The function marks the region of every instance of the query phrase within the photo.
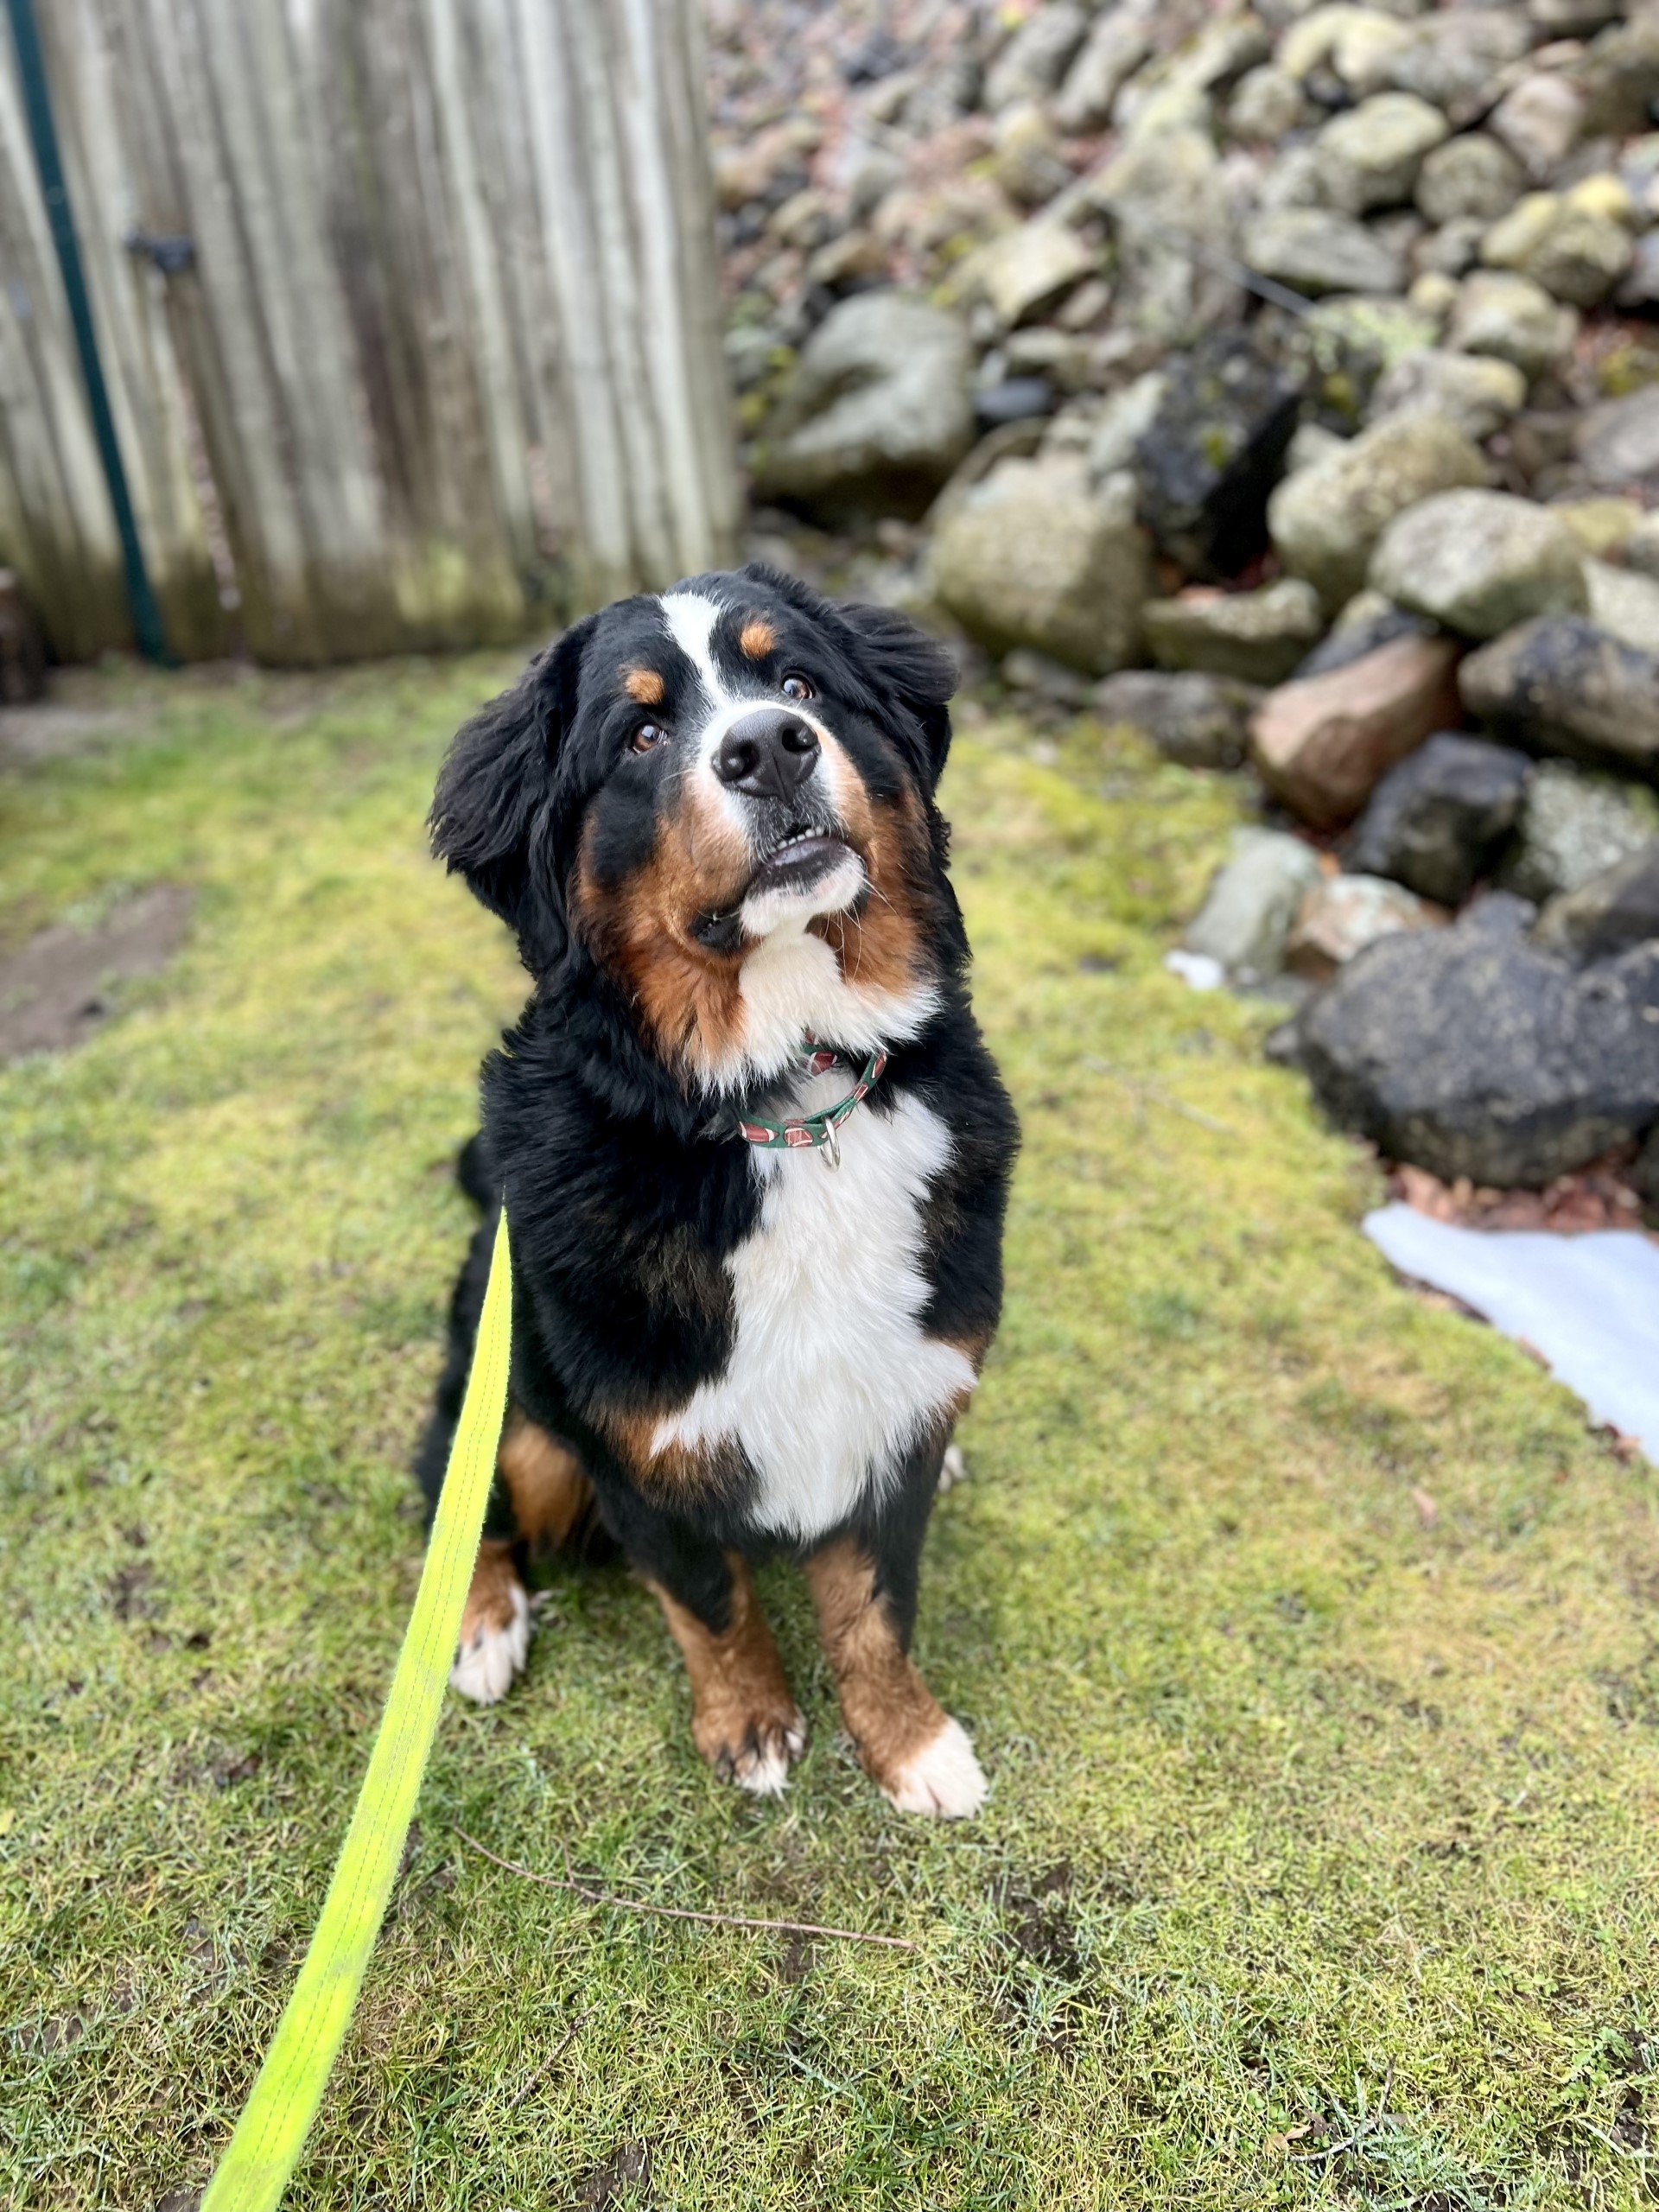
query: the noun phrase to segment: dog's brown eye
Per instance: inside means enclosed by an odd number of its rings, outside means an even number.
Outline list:
[[[639,725],[634,732],[631,741],[631,748],[637,753],[647,752],[666,739],[668,733],[661,725],[648,721]]]
[[[785,696],[799,701],[809,701],[815,696],[812,685],[804,677],[798,673],[790,673],[782,679],[780,689]]]

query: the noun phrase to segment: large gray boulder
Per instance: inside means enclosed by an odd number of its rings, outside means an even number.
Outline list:
[[[985,74],[984,105],[992,113],[1019,102],[1041,99],[1057,89],[1089,30],[1089,14],[1069,0],[1048,0],[1015,31]]]
[[[1393,601],[1466,637],[1486,640],[1535,615],[1580,613],[1587,601],[1582,548],[1569,528],[1546,507],[1495,490],[1459,488],[1429,498],[1397,517],[1382,533],[1370,566],[1370,586]]]
[[[1433,736],[1382,779],[1354,832],[1346,856],[1347,865],[1357,871],[1390,878],[1442,906],[1459,906],[1494,858],[1518,818],[1532,766],[1527,755],[1508,747],[1444,731]]]
[[[1582,136],[1586,105],[1583,97],[1562,73],[1547,70],[1532,70],[1523,73],[1486,118],[1486,129],[1516,156],[1529,179],[1541,183],[1549,181],[1573,151]]]
[[[1431,224],[1440,225],[1467,217],[1492,221],[1512,207],[1525,181],[1520,163],[1507,148],[1484,133],[1474,132],[1439,143],[1423,160],[1416,179],[1414,199],[1418,208]]]
[[[1408,200],[1425,157],[1450,135],[1445,118],[1431,105],[1408,92],[1382,92],[1327,123],[1316,141],[1318,172],[1327,204],[1348,214],[1360,215],[1377,208],[1397,207]]]
[[[1603,30],[1563,73],[1584,101],[1581,130],[1587,138],[1604,133],[1619,135],[1650,127],[1654,101],[1659,98],[1659,11],[1650,7],[1630,6],[1628,19]]]
[[[1465,1176],[1484,1185],[1541,1187],[1659,1122],[1659,944],[1583,969],[1538,949],[1525,934],[1534,912],[1529,902],[1498,893],[1480,902],[1452,930],[1404,932],[1382,938],[1355,959],[1300,1019],[1297,1052],[1321,1103],[1336,1121],[1374,1141],[1386,1156],[1424,1167],[1446,1181]]]
[[[1587,610],[1591,621],[1609,635],[1643,652],[1659,652],[1659,581],[1641,572],[1600,559],[1586,558],[1583,570],[1588,594]]]
[[[1300,579],[1286,577],[1251,591],[1228,593],[1202,588],[1167,599],[1149,601],[1144,611],[1147,639],[1154,658],[1163,669],[1200,671],[1264,686],[1279,683],[1294,671],[1321,635],[1325,624],[1319,599],[1313,587]]]
[[[941,601],[970,633],[999,653],[1027,645],[1091,675],[1106,675],[1136,658],[1141,641],[1142,606],[1151,588],[1151,553],[1135,517],[1133,480],[1119,476],[1096,491],[1079,461],[1056,459],[1007,461],[950,502],[937,530],[932,551],[934,588]]]
[[[1629,490],[1659,498],[1659,385],[1650,385],[1624,397],[1607,402],[1591,410],[1583,419],[1574,437],[1579,463],[1586,480],[1597,489],[1615,492]]]
[[[1557,302],[1529,277],[1509,271],[1484,270],[1470,274],[1460,285],[1446,342],[1455,350],[1492,356],[1512,363],[1530,380],[1557,365],[1570,349],[1579,327],[1576,312]]]
[[[1545,950],[1580,963],[1612,957],[1639,945],[1659,943],[1659,838],[1656,838],[1621,861],[1572,890],[1557,895],[1544,907],[1533,930],[1534,942]]]
[[[1575,891],[1649,845],[1659,834],[1659,810],[1649,795],[1609,777],[1583,771],[1560,760],[1541,762],[1529,780],[1514,842],[1503,860],[1498,879],[1503,887],[1538,903]]]
[[[1376,542],[1393,518],[1437,492],[1487,483],[1488,469],[1480,451],[1453,425],[1431,415],[1414,413],[1385,417],[1354,439],[1285,480],[1268,502],[1271,537],[1287,571],[1312,582],[1332,610],[1360,590]]]
[[[1039,314],[1096,270],[1099,257],[1073,228],[1052,218],[1039,216],[982,245],[963,268],[959,281],[962,293],[983,298],[1005,328],[1013,329]]]
[[[1548,193],[1529,195],[1488,232],[1482,242],[1481,258],[1490,267],[1516,271],[1532,279],[1554,297],[1581,308],[1600,304],[1625,276],[1633,259],[1633,248],[1628,230],[1606,213],[1575,203],[1573,197]]]
[[[1071,64],[1052,109],[1058,127],[1068,134],[1099,130],[1108,123],[1117,92],[1153,50],[1151,22],[1122,7],[1100,14]]]
[[[1095,689],[1095,709],[1104,722],[1128,724],[1145,735],[1165,759],[1193,769],[1225,770],[1239,767],[1247,755],[1249,720],[1260,701],[1259,689],[1249,683],[1198,671],[1172,672],[1127,669],[1103,679]]]
[[[789,389],[756,454],[756,491],[831,520],[865,512],[919,516],[969,448],[974,435],[971,346],[958,319],[924,302],[893,292],[874,291],[847,299],[833,308],[807,343]]]
[[[1511,363],[1489,356],[1426,349],[1407,353],[1384,371],[1373,391],[1367,416],[1374,423],[1386,415],[1420,412],[1441,416],[1478,444],[1493,435],[1521,411],[1528,396],[1526,378]]]
[[[1244,232],[1243,259],[1253,271],[1307,295],[1342,292],[1393,294],[1403,289],[1404,265],[1398,252],[1351,217],[1314,207],[1286,207],[1260,214]]]
[[[1118,256],[1114,317],[1147,338],[1170,346],[1190,346],[1211,331],[1239,320],[1245,294],[1221,261],[1233,248],[1235,188],[1211,139],[1203,130],[1182,128],[1133,139],[1090,186],[1090,198],[1115,220]],[[1171,235],[1203,239],[1211,251],[1204,260],[1171,247]]]
[[[1466,659],[1459,673],[1464,704],[1494,732],[1535,753],[1560,754],[1659,779],[1659,655],[1644,652],[1611,636],[1581,616],[1543,616],[1497,638]]]
[[[1523,9],[1511,7],[1463,8],[1423,16],[1410,26],[1411,37],[1391,55],[1387,66],[1388,80],[1395,88],[1415,93],[1459,127],[1472,120],[1491,101],[1493,79],[1527,50],[1531,35]]]

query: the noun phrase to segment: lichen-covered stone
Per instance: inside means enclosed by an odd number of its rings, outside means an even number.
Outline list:
[[[1290,675],[1319,638],[1325,626],[1320,600],[1312,586],[1299,579],[1285,578],[1250,592],[1230,593],[1198,588],[1170,599],[1149,601],[1144,611],[1147,640],[1155,661],[1164,669],[1201,671],[1265,685],[1275,683]]]
[[[1472,272],[1461,284],[1447,339],[1453,349],[1510,361],[1530,380],[1557,365],[1570,350],[1579,327],[1576,313],[1554,298],[1529,277],[1505,271],[1485,270]]]
[[[1244,261],[1255,272],[1312,296],[1331,292],[1396,293],[1403,289],[1404,272],[1402,257],[1362,224],[1344,214],[1313,207],[1286,207],[1259,215],[1245,232],[1243,250]]]
[[[1396,518],[1382,534],[1370,563],[1370,583],[1390,599],[1466,637],[1484,640],[1536,615],[1580,613],[1588,601],[1582,552],[1572,531],[1547,508],[1498,491],[1465,487],[1431,497]]]
[[[1362,588],[1376,541],[1395,516],[1439,491],[1486,484],[1488,469],[1479,450],[1453,425],[1431,414],[1388,416],[1333,453],[1282,481],[1268,504],[1271,537],[1287,569],[1313,582],[1328,607],[1334,609]]]
[[[1026,645],[1092,675],[1107,674],[1135,658],[1141,642],[1141,609],[1151,583],[1149,548],[1134,514],[1134,484],[1121,477],[1096,491],[1078,461],[1007,460],[956,499],[938,526],[932,550],[933,585],[940,601],[971,634],[998,652]]]
[[[924,302],[891,292],[869,292],[835,307],[810,338],[755,458],[757,487],[764,496],[792,501],[830,519],[859,512],[920,513],[972,442],[974,422],[969,382],[971,355],[966,330],[957,318]]]
[[[1437,109],[1408,92],[1380,92],[1326,124],[1315,143],[1319,173],[1328,206],[1357,216],[1377,208],[1397,207],[1408,200],[1426,156],[1448,137],[1449,126]]]
[[[1247,755],[1249,720],[1261,699],[1260,690],[1252,684],[1206,673],[1127,670],[1105,678],[1095,688],[1094,708],[1104,722],[1127,724],[1143,734],[1166,760],[1193,769],[1225,770],[1239,767]]]
[[[1478,131],[1447,139],[1427,153],[1416,176],[1414,202],[1429,223],[1439,225],[1465,217],[1493,221],[1514,204],[1523,181],[1523,171],[1515,156],[1495,138]]]

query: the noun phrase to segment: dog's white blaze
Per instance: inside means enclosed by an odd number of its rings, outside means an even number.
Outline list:
[[[931,1292],[919,1264],[922,1203],[952,1153],[946,1125],[917,1098],[905,1097],[889,1115],[858,1110],[841,1128],[842,1169],[831,1173],[812,1152],[754,1150],[752,1166],[763,1186],[760,1224],[728,1258],[736,1338],[726,1369],[657,1428],[655,1448],[678,1442],[690,1447],[735,1439],[759,1476],[756,1522],[779,1534],[810,1539],[843,1521],[891,1475],[912,1442],[976,1383],[975,1369],[963,1351],[925,1334],[918,1322]],[[833,1103],[848,1087],[844,1072],[817,1079],[805,1111]]]
[[[711,706],[716,710],[731,703],[731,696],[727,690],[711,653],[712,629],[725,609],[719,601],[690,591],[671,593],[658,598],[670,634],[696,668]]]
[[[728,608],[720,601],[695,592],[679,591],[658,597],[669,634],[693,664],[709,705],[708,713],[682,754],[681,774],[702,786],[706,800],[748,842],[753,836],[753,811],[714,773],[714,756],[734,721],[772,696],[758,682],[749,689],[733,690],[715,661],[711,645],[713,627]]]

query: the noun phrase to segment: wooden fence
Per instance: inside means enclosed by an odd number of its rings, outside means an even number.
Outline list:
[[[702,28],[690,0],[36,0],[47,77],[117,434],[146,563],[171,650],[188,659],[241,649],[266,662],[305,662],[506,639],[626,589],[661,583],[728,556],[737,505],[704,135]],[[130,642],[120,550],[32,155],[15,51],[0,22],[0,562],[17,569],[60,658]]]

